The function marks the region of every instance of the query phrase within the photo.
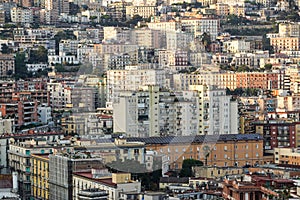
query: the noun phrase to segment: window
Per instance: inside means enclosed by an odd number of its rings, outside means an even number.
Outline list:
[[[26,155],[30,155],[30,150],[26,150]]]
[[[227,151],[227,146],[224,146],[224,150]]]

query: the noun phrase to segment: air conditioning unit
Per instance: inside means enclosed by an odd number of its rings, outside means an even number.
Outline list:
[[[227,157],[228,160],[230,160],[230,157]]]

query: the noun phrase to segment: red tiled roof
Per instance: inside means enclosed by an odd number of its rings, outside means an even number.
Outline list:
[[[74,174],[79,176],[87,178],[99,183],[107,185],[112,187],[116,187],[118,185],[112,182],[112,178],[93,178],[93,176],[90,170],[89,172],[88,172],[74,172]]]

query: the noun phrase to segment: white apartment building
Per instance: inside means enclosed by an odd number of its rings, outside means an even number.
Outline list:
[[[238,134],[238,115],[237,102],[231,100],[231,96],[226,96],[226,89],[218,89],[217,87],[210,85],[191,85],[190,90],[198,92],[199,98],[199,113],[198,111],[199,117],[199,135],[205,135],[234,134]]]
[[[212,85],[217,85],[222,88],[227,88],[222,86],[221,78],[219,73],[204,73],[202,74],[173,74],[173,89],[177,91],[188,90],[190,85],[205,85],[203,84]]]
[[[6,134],[10,134],[14,132],[14,119],[3,119],[1,115],[2,115],[0,111],[0,135],[8,133]]]
[[[134,15],[138,15],[142,17],[143,18],[148,18],[152,16],[156,16],[157,14],[157,6],[126,6],[126,19],[131,19]]]
[[[279,33],[278,31],[279,37],[299,37],[300,35],[300,25],[297,23],[280,23],[279,26]]]
[[[66,105],[71,103],[71,88],[64,84],[59,82],[51,82],[47,84],[47,91],[49,91],[50,95],[50,104],[51,108],[56,109],[62,109],[66,107]]]
[[[131,33],[130,29],[121,27],[113,27],[108,26],[110,27],[103,27],[104,35],[104,41],[108,41],[112,40],[118,42],[128,42],[130,39],[130,33]]]
[[[15,8],[12,8],[10,12],[11,14],[11,21],[15,23],[32,23],[33,21],[33,10],[25,8],[17,7],[13,7]]]
[[[130,55],[126,54],[105,54],[104,57],[104,65],[103,67],[105,71],[108,70],[114,70],[125,69],[125,65],[126,66],[131,64],[131,60]]]
[[[195,37],[201,36],[204,33],[206,33],[210,35],[212,41],[213,40],[214,41],[218,35],[220,31],[220,21],[219,19],[207,18],[201,18],[197,19],[181,19],[181,23],[182,29],[183,30],[190,33],[193,33]]]
[[[68,55],[76,55],[77,53],[77,52],[79,41],[75,40],[61,40],[59,44],[59,54],[63,54],[64,53]]]
[[[36,64],[26,64],[26,67],[29,72],[37,72],[37,71],[46,69],[50,66],[48,64],[40,63]]]
[[[131,173],[113,173],[110,177],[104,176],[100,174],[96,175],[98,170],[93,169],[90,173],[79,173],[81,172],[74,173],[72,182],[74,183],[73,192],[73,198],[71,199],[77,200],[82,199],[79,196],[80,192],[89,189],[93,188],[97,188],[105,191],[108,195],[108,200],[125,199],[131,199],[130,194],[136,194],[138,195],[141,191],[141,182],[131,180]],[[90,195],[93,196],[95,195]]]
[[[176,30],[178,31],[174,31],[166,32],[166,39],[167,49],[172,50],[177,50],[177,49],[181,50],[185,50],[189,49],[189,48],[191,44],[194,40],[194,35],[191,33],[187,33],[182,31]]]
[[[230,53],[241,53],[250,52],[250,42],[248,42],[244,40],[233,40],[229,41],[225,41],[223,44],[223,52]]]
[[[148,48],[162,48],[166,46],[166,40],[165,35],[162,31],[158,30],[153,30],[148,28],[144,28],[142,29],[134,29],[131,31],[130,40],[132,44],[137,44],[135,45],[142,46]]]
[[[52,121],[51,111],[51,107],[47,106],[39,106],[38,109],[37,113],[38,112],[39,121],[44,124],[47,124]]]
[[[101,44],[95,44],[94,47],[95,52],[101,55],[102,54],[108,54],[123,53],[127,53],[134,52],[138,49],[138,45],[134,44],[120,43],[111,43],[105,42]]]
[[[165,87],[165,71],[160,69],[147,69],[143,68],[140,66],[127,66],[126,65],[125,70],[108,70],[107,73],[107,77],[108,101],[113,101],[117,99],[118,98],[118,94],[123,91],[133,91],[137,90],[142,86],[153,85],[157,85],[161,87]]]
[[[196,92],[188,91],[177,93],[173,93],[169,91],[160,91],[158,86],[145,86],[142,91],[128,92],[121,93],[118,101],[113,103],[114,111],[114,132],[125,132],[127,136],[140,137],[148,137],[166,135],[194,135],[198,134],[198,108],[197,110],[198,102],[198,97]]]
[[[165,33],[166,32],[181,30],[181,26],[182,27],[180,22],[174,21],[169,21],[167,22],[151,22],[147,24],[149,28],[155,30],[159,30]]]
[[[96,52],[94,50],[93,44],[78,44],[77,51],[77,59],[79,63],[85,63],[89,62],[89,57],[92,53]]]
[[[79,63],[75,55],[67,55],[66,53],[62,53],[59,55],[55,55],[55,50],[54,52],[53,50],[48,52],[48,64],[51,66],[57,64],[79,64]]]

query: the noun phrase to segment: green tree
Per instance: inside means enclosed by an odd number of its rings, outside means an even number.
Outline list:
[[[180,172],[180,176],[183,177],[192,177],[193,175],[192,167],[195,166],[203,166],[203,162],[198,160],[192,159],[185,159],[183,162],[181,171]]]
[[[265,33],[263,36],[262,42],[262,46],[263,50],[268,50],[270,54],[273,54],[274,52],[273,46],[271,46],[270,39],[271,38],[267,38]]]
[[[2,44],[1,47],[1,53],[4,54],[9,54],[13,52],[13,49],[9,48],[8,45],[4,44]]]
[[[210,50],[211,41],[211,38],[209,34],[205,32],[205,34],[204,32],[201,36],[201,41],[204,46],[207,52],[208,51]]]
[[[73,33],[72,31],[64,30],[65,31],[60,31],[54,36],[56,53],[58,54],[59,48],[59,44],[61,40],[65,40],[69,39],[72,40],[76,39],[76,37]]]
[[[126,22],[126,24],[131,25],[135,25],[133,26],[137,25],[138,22],[143,20],[143,18],[139,15],[134,15],[131,19]]]
[[[264,65],[265,70],[271,70],[272,68],[272,64],[269,63]]]
[[[37,50],[31,50],[30,53],[29,63],[47,63],[48,61],[48,50],[43,46],[39,46]]]
[[[22,79],[27,78],[29,74],[26,67],[25,62],[26,56],[25,58],[25,54],[24,52],[20,52],[16,54],[15,59],[15,76],[18,80],[20,78]]]

